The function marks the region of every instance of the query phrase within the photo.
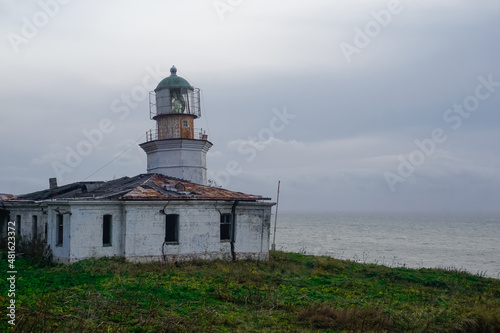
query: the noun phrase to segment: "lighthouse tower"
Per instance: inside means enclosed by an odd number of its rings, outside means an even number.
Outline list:
[[[139,145],[147,153],[147,173],[159,173],[172,177],[184,179],[194,183],[207,185],[206,164],[206,154],[212,145],[207,139],[207,135],[201,130],[194,130],[194,120],[201,117],[200,98],[200,90],[190,85],[184,78],[177,76],[177,70],[174,65],[170,70],[171,75],[160,82],[150,97],[150,118],[156,121],[156,128],[147,133],[146,142]]]

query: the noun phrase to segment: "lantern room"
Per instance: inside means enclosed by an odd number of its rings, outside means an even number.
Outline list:
[[[200,90],[190,85],[188,81],[181,77],[177,76],[177,70],[174,65],[170,70],[171,75],[160,82],[154,92],[150,93],[150,117],[157,122],[156,135],[158,140],[183,138],[186,139],[195,139],[194,130],[194,119],[201,117],[200,98]]]

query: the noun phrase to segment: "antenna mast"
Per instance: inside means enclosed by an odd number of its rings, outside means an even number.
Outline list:
[[[278,182],[277,199],[276,209],[275,216],[275,221],[273,237],[272,250],[273,251],[277,250],[276,249],[275,239],[276,235],[276,230],[278,211],[279,200],[280,188],[280,179]]]

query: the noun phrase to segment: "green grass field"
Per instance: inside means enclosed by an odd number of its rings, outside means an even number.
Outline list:
[[[269,262],[243,261],[234,262],[220,261],[197,261],[178,264],[153,263],[135,264],[118,259],[85,260],[68,266],[62,265],[39,268],[32,266],[29,260],[17,259],[16,264],[18,273],[16,290],[17,322],[15,331],[8,323],[5,314],[0,325],[0,330],[25,332],[307,332],[500,332],[500,280],[485,278],[454,270],[390,268],[383,266],[357,263],[329,258],[279,252],[272,252]],[[6,292],[2,292],[0,302],[4,312],[9,300]],[[3,272],[8,271],[6,260],[2,260],[0,268]],[[3,290],[7,291],[8,285],[4,279]]]

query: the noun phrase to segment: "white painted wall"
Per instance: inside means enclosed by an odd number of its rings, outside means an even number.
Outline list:
[[[130,260],[140,261],[150,259],[162,260],[165,254],[168,260],[182,260],[194,258],[213,259],[231,257],[229,242],[220,240],[220,213],[231,213],[232,201],[228,202],[199,201],[194,200],[181,202],[172,201],[168,204],[162,203],[157,204],[147,203],[126,203],[126,214],[125,257]],[[239,257],[252,257],[262,259],[267,259],[269,250],[269,240],[270,220],[272,203],[246,203],[242,202],[236,209],[237,218],[235,250]],[[164,244],[166,215],[161,212],[164,208],[166,214],[179,214],[179,244]]]
[[[72,262],[83,258],[108,256],[109,257],[122,255],[121,249],[122,245],[121,224],[121,209],[120,204],[114,203],[98,203],[71,204],[71,240],[70,261]],[[103,215],[111,215],[111,246],[103,244]]]
[[[24,239],[32,239],[32,215],[38,215],[38,236],[44,237],[44,223],[48,223],[47,243],[51,246],[55,262],[70,263],[92,257],[107,257],[118,256],[133,261],[166,260],[173,261],[179,260],[231,258],[230,242],[220,240],[220,214],[231,213],[232,201],[190,201],[153,202],[149,201],[134,202],[110,201],[89,201],[60,203],[54,202],[47,202],[42,205],[14,205],[10,207],[11,218],[21,214],[22,224],[22,235]],[[274,203],[240,202],[236,208],[235,251],[238,259],[249,258],[267,260],[269,253],[269,240],[271,209]],[[178,244],[164,244],[166,218],[166,214],[179,214]],[[112,239],[111,246],[104,246],[102,238],[103,232],[103,217],[106,213],[112,216]],[[57,245],[57,207],[62,212],[72,212],[63,216],[63,245]]]
[[[144,143],[140,145],[147,155],[147,173],[159,173],[168,176],[187,180],[198,184],[207,185],[207,175],[206,155],[212,144],[205,140],[181,139],[170,139],[166,140],[159,140]]]
[[[34,233],[35,231],[39,240],[45,238],[44,232],[47,221],[47,215],[43,213],[42,208],[37,205],[26,203],[21,203],[17,205],[12,209],[9,209],[10,213],[10,221],[16,221],[16,217],[18,214],[21,218],[21,233],[22,239],[28,240],[33,239]],[[5,219],[2,224],[2,234],[6,233],[9,220],[5,215]],[[37,216],[37,229],[36,232],[33,228],[33,216]],[[17,224],[16,229],[17,231]]]
[[[68,205],[59,204],[56,206],[47,206],[48,216],[48,232],[47,243],[50,247],[52,251],[54,259],[57,262],[69,263],[71,242],[70,236],[71,232],[71,217],[68,213],[63,215],[63,241],[62,245],[57,245],[57,215],[60,214],[54,210],[59,207],[60,212],[66,212],[71,210],[71,207]]]

